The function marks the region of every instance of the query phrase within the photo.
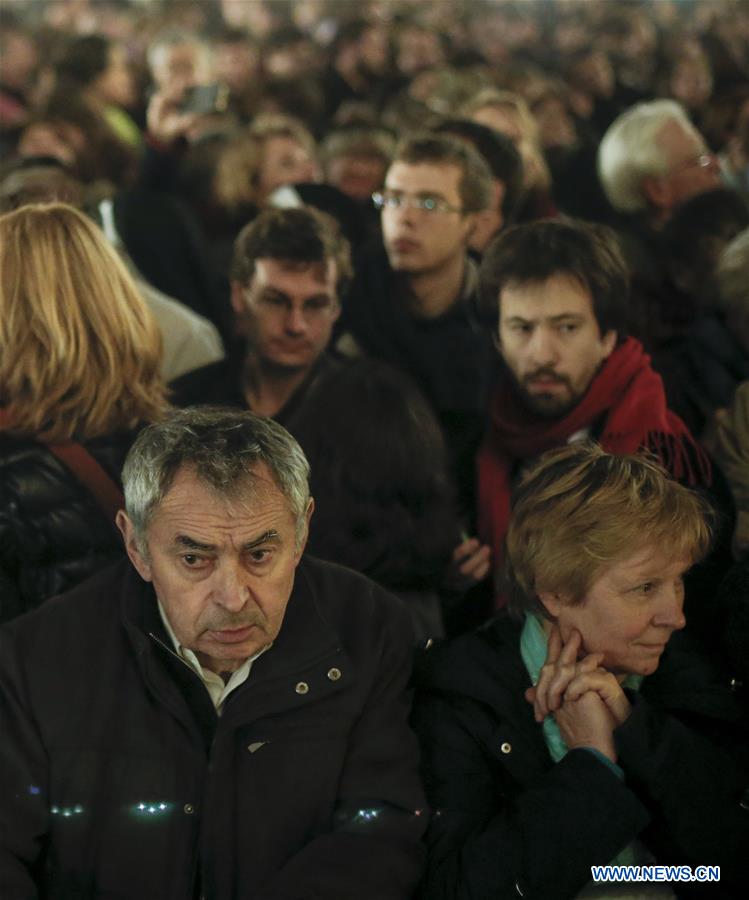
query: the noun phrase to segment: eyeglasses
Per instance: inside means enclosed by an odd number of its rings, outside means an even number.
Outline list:
[[[715,165],[716,161],[715,155],[711,153],[707,153],[698,155],[675,166],[668,171],[666,175],[673,175],[691,168],[701,168],[706,169]]]
[[[376,209],[381,210],[386,208],[393,210],[405,207],[428,213],[463,213],[465,209],[451,204],[439,197],[426,194],[418,195],[408,195],[387,191],[372,193],[372,200]]]
[[[279,293],[262,293],[258,296],[253,296],[250,290],[245,290],[245,296],[248,306],[261,309],[271,316],[278,317],[284,317],[297,310],[309,322],[321,321],[331,316],[338,308],[337,300],[329,295],[320,295],[309,298],[300,305],[296,305],[291,298]]]

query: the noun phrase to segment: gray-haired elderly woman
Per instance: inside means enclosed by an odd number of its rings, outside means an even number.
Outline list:
[[[417,676],[418,694],[414,720],[422,741],[424,778],[433,810],[426,894],[429,898],[493,898],[518,896],[538,898],[682,896],[680,884],[638,884],[636,889],[592,881],[592,866],[606,864],[720,866],[721,886],[710,884],[711,896],[737,896],[738,886],[747,887],[749,842],[749,775],[745,764],[747,725],[729,688],[685,640],[669,642],[684,626],[682,576],[709,549],[709,514],[698,496],[668,477],[656,463],[642,457],[609,455],[593,444],[575,444],[544,455],[526,474],[517,491],[505,549],[512,606],[478,632],[426,654]]]

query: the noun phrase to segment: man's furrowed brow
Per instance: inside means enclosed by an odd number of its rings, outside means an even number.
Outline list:
[[[277,531],[273,530],[269,530],[253,540],[246,542],[243,546],[244,550],[249,550],[266,543],[277,543],[280,541],[280,537]]]
[[[178,534],[175,539],[175,544],[188,549],[205,551],[206,552],[216,550],[215,545],[207,543],[202,543],[187,535]]]
[[[187,535],[180,534],[175,537],[175,544],[181,547],[192,550],[196,550],[204,552],[211,552],[216,550],[216,545],[208,543],[201,542]],[[263,533],[256,538],[250,540],[244,543],[243,549],[250,550],[256,547],[269,542],[276,543],[280,541],[280,536],[276,530],[272,529]]]
[[[567,313],[561,313],[549,318],[552,323],[569,322],[583,322],[585,317],[577,313],[571,312]]]
[[[272,285],[263,285],[258,292],[260,296],[269,297],[276,297],[283,300],[290,301],[291,299],[287,293]]]
[[[504,321],[508,324],[533,324],[534,320],[527,319],[517,315],[513,315],[507,317]]]

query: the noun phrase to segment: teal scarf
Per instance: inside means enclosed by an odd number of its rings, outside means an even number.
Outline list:
[[[537,682],[540,676],[541,669],[546,660],[548,641],[540,620],[536,615],[527,614],[525,623],[521,635],[520,646],[521,656],[534,686]],[[547,715],[543,722],[543,732],[546,743],[553,760],[557,762],[566,755],[568,748],[561,736],[553,715]],[[624,687],[634,690],[639,690],[643,676],[628,675],[623,683]]]
[[[548,642],[540,619],[535,615],[527,614],[520,641],[520,650],[522,658],[533,685],[537,684],[541,670],[546,660]],[[544,738],[551,757],[555,762],[559,762],[568,752],[568,748],[561,735],[553,715],[545,716],[542,726]],[[610,863],[614,865],[633,865],[636,855],[632,845],[627,845]],[[623,686],[633,690],[639,690],[643,676],[630,675],[623,681]]]

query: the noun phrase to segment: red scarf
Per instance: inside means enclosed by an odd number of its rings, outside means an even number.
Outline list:
[[[515,461],[528,459],[566,443],[571,436],[605,416],[599,442],[603,449],[614,454],[632,454],[644,447],[652,451],[674,478],[690,485],[710,484],[712,479],[709,459],[697,444],[680,418],[668,409],[661,377],[653,370],[640,342],[628,337],[608,358],[581,401],[563,419],[551,420],[532,415],[523,405],[508,382],[502,385],[492,401],[490,430],[478,454],[478,530],[482,540],[491,545],[496,565],[501,563],[503,543],[509,521],[511,488],[510,477]]]

